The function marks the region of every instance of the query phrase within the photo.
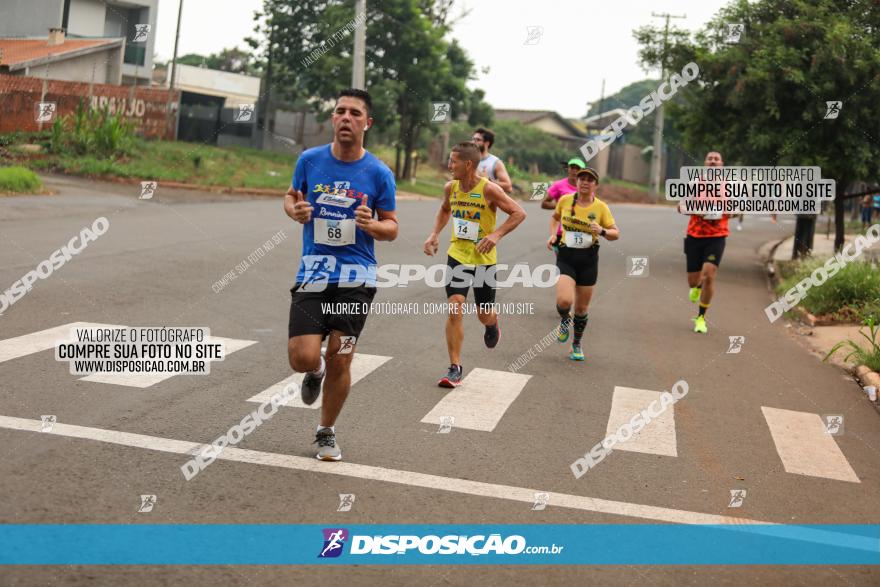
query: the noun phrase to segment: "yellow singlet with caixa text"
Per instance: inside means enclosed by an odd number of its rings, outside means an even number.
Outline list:
[[[453,181],[450,203],[451,207],[452,229],[451,243],[447,254],[461,263],[468,265],[496,265],[497,255],[495,247],[488,253],[479,253],[476,249],[476,244],[483,238],[495,230],[496,213],[484,196],[484,190],[488,180],[484,177],[470,190],[466,192],[460,190],[460,181]]]

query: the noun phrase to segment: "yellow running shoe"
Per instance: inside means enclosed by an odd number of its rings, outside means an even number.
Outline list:
[[[701,293],[701,288],[697,287],[691,287],[689,293],[689,299],[692,303],[696,303],[699,301]]]
[[[707,327],[706,322],[704,316],[697,316],[694,320],[695,323],[694,328],[694,333],[707,333]]]

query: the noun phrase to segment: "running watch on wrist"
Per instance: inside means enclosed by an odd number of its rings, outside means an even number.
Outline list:
[[[600,236],[606,236],[606,232],[607,232],[605,228],[603,227],[600,233]]]

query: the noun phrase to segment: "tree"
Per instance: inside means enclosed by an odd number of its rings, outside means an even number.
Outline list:
[[[261,75],[261,64],[255,60],[252,53],[236,48],[223,49],[219,52],[205,56],[192,53],[184,55],[178,58],[177,63],[236,73],[251,75]]]
[[[876,114],[880,96],[880,53],[876,49],[880,20],[880,9],[873,0],[737,0],[720,10],[714,19],[692,38],[678,30],[667,51],[668,71],[678,71],[691,60],[700,67],[699,79],[680,90],[685,105],[673,107],[686,152],[701,153],[711,147],[724,153],[726,161],[744,165],[820,166],[823,178],[836,179],[835,220],[835,249],[840,250],[844,241],[844,195],[849,185],[858,179],[877,186],[880,173],[876,160],[880,138],[880,121]],[[657,60],[662,32],[657,29],[640,29],[635,35],[642,45],[642,61]],[[738,43],[725,43],[726,24],[742,23],[745,29]],[[837,119],[826,119],[826,101],[842,100],[842,109]],[[814,217],[799,222],[816,222]]]
[[[656,90],[661,80],[648,79],[632,83],[606,98],[600,102],[593,102],[587,113],[587,117],[610,111],[617,108],[627,110],[632,107],[638,105],[641,99]],[[654,112],[644,117],[634,126],[628,126],[626,130],[626,141],[631,144],[644,147],[653,144],[653,130],[655,113]],[[664,120],[664,136],[673,135],[672,117],[665,115]]]
[[[402,170],[398,158],[395,173],[398,178],[410,178],[412,171],[411,156],[422,132],[431,126],[432,102],[450,102],[453,116],[475,111],[484,119],[485,111],[482,95],[465,87],[466,82],[474,77],[474,65],[458,42],[445,40],[451,21],[452,0],[387,0],[381,3],[371,3],[367,14],[366,73],[367,87],[374,99],[373,116],[380,128],[397,128],[395,144],[403,160]],[[350,85],[353,43],[351,32],[358,23],[351,0],[264,0],[263,10],[257,14],[257,32],[270,41],[268,45],[252,39],[249,43],[272,57],[273,71],[272,90],[289,100],[303,99],[326,116],[339,89]]]

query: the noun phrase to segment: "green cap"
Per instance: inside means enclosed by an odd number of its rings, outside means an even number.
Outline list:
[[[586,163],[582,160],[579,158],[573,158],[568,161],[566,165],[571,166],[573,165],[578,167],[582,169],[586,168]]]

